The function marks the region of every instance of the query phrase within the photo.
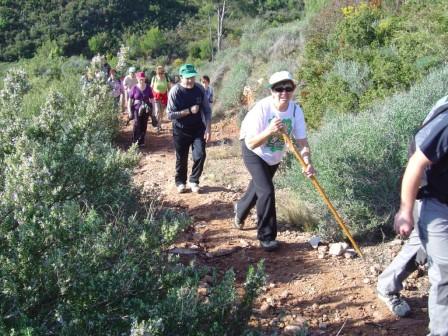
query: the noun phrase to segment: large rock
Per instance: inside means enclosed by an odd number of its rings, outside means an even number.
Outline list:
[[[318,248],[320,241],[321,243],[321,238],[317,236],[312,236],[309,241],[309,243],[314,249]]]
[[[341,256],[347,250],[348,246],[348,244],[343,242],[341,243],[336,243],[330,244],[329,249],[329,254],[333,256]]]

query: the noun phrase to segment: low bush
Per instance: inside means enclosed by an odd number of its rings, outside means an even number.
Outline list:
[[[225,112],[231,108],[240,104],[243,91],[243,89],[250,74],[251,64],[251,58],[246,56],[240,55],[237,62],[231,67],[224,80],[218,98],[221,103],[221,107]]]
[[[407,158],[407,144],[410,136],[422,121],[432,105],[447,92],[448,86],[446,79],[448,68],[445,66],[432,73],[408,92],[397,94],[383,101],[378,100],[371,108],[356,115],[339,115],[330,111],[328,119],[322,128],[310,136],[310,142],[314,164],[318,172],[317,178],[340,213],[353,232],[359,235],[382,231],[390,231],[393,216],[399,204],[399,183]],[[323,235],[333,238],[340,236],[339,230],[321,199],[308,180],[303,177],[296,165],[282,176],[281,183],[297,191],[298,197],[308,205],[311,213],[319,219],[319,230]]]

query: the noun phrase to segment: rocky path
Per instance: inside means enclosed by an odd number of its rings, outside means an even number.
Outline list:
[[[233,267],[240,283],[244,280],[248,266],[264,258],[268,282],[256,305],[251,324],[265,331],[266,335],[293,335],[304,326],[308,325],[309,335],[426,335],[427,318],[426,301],[427,278],[412,276],[406,284],[407,290],[403,293],[413,308],[413,314],[410,318],[396,319],[375,296],[376,276],[400,248],[400,241],[368,247],[362,247],[366,256],[365,260],[331,256],[312,248],[308,242],[310,235],[292,231],[284,225],[279,228],[280,251],[272,253],[265,252],[258,247],[253,217],[247,222],[244,230],[233,229],[231,225],[233,217],[232,203],[245,190],[249,177],[239,156],[236,121],[231,120],[213,125],[213,138],[207,149],[208,156],[199,194],[187,193],[178,195],[173,182],[175,159],[169,123],[164,123],[164,130],[158,136],[150,128],[148,146],[142,150],[140,163],[135,172],[135,182],[145,189],[157,191],[164,206],[184,210],[193,218],[193,227],[175,247],[204,264],[215,267],[223,271]],[[121,144],[129,142],[131,127],[127,126],[122,131]]]

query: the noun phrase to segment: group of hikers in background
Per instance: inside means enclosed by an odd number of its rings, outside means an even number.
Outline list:
[[[410,238],[393,261],[379,277],[377,288],[378,296],[397,317],[408,316],[412,308],[399,296],[403,287],[402,282],[415,270],[417,263],[427,263],[430,285],[428,305],[430,336],[448,336],[448,112],[448,95],[435,104],[415,137],[416,150],[410,157],[402,180],[400,208],[395,217],[394,224],[395,231],[402,236]],[[155,75],[149,81],[143,71],[137,72],[134,67],[129,68],[127,76],[121,81],[117,79],[115,69],[110,69],[107,81],[116,104],[122,99],[125,103],[129,116],[134,122],[133,142],[144,147],[146,129],[149,117],[153,117],[152,122],[159,132],[165,107],[168,119],[172,121],[172,132],[176,158],[174,181],[178,193],[184,193],[189,189],[193,192],[200,193],[200,181],[206,157],[206,144],[211,138],[212,103],[214,99],[209,77],[204,75],[200,84],[195,81],[198,73],[192,63],[180,66],[178,82],[171,81],[162,66],[157,66]],[[282,134],[286,134],[294,139],[306,165],[302,173],[309,178],[316,173],[311,160],[311,153],[307,138],[306,125],[302,109],[294,100],[297,82],[288,71],[280,71],[271,75],[268,82],[269,95],[255,103],[246,115],[242,123],[239,137],[244,165],[251,176],[246,192],[234,205],[233,228],[242,229],[252,207],[256,209],[257,237],[262,249],[272,252],[280,247],[277,238],[277,221],[273,177],[287,149]],[[193,164],[188,175],[188,160],[191,147]]]
[[[132,143],[137,144],[141,148],[145,146],[145,141],[147,129],[147,125],[150,117],[152,126],[156,128],[158,135],[162,129],[162,122],[168,103],[168,92],[175,86],[181,82],[181,76],[176,74],[171,78],[166,72],[164,66],[158,65],[149,78],[146,75],[145,71],[139,71],[133,66],[129,67],[125,76],[120,79],[117,75],[117,71],[106,62],[93,74],[87,73],[81,76],[81,84],[83,88],[87,87],[93,79],[101,80],[106,82],[110,89],[110,93],[114,101],[114,106],[122,112],[127,112],[129,120],[133,120],[133,130]],[[201,83],[204,91],[204,95],[211,106],[214,100],[214,93],[213,89],[210,85],[210,77],[204,74],[201,79]]]

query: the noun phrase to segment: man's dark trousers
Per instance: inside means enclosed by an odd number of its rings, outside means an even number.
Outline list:
[[[202,175],[204,165],[206,157],[204,133],[205,133],[205,128],[202,124],[199,128],[192,129],[176,127],[174,124],[173,129],[173,136],[176,153],[176,166],[175,185],[186,184],[187,180],[188,166],[188,158],[190,146],[192,149],[192,153],[193,163],[192,172],[189,179],[189,182],[194,183],[199,183],[200,176]]]

